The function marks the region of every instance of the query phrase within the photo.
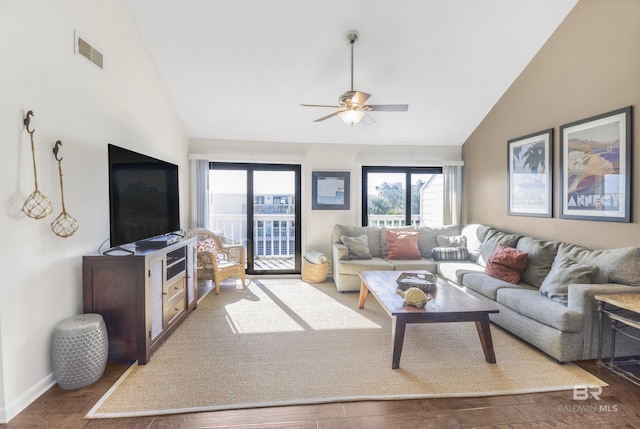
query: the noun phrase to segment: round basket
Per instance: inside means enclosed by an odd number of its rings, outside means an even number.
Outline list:
[[[302,272],[301,277],[303,281],[310,282],[321,282],[325,281],[328,274],[329,268],[329,262],[324,263],[320,264],[314,264],[310,262],[303,258]]]

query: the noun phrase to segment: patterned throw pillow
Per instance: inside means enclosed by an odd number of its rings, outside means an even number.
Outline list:
[[[485,269],[485,274],[516,285],[519,282],[526,267],[528,254],[511,247],[506,246],[499,243],[494,252],[488,260]]]
[[[198,252],[213,252],[214,248],[214,242],[213,238],[205,238],[207,239],[197,241],[196,246],[197,253]]]
[[[436,247],[432,249],[432,258],[437,261],[463,261],[468,259],[469,257],[468,251],[466,247]]]

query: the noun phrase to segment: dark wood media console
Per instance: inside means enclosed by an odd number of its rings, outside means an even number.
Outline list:
[[[195,238],[188,238],[162,248],[142,248],[131,245],[125,246],[135,253],[121,256],[107,255],[83,255],[83,313],[97,313],[102,315],[105,321],[109,343],[108,359],[114,361],[137,360],[139,364],[146,364],[154,352],[162,342],[197,305],[197,291]]]

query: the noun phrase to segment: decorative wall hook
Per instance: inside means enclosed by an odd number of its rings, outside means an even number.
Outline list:
[[[26,129],[30,136],[33,165],[35,189],[26,200],[22,207],[22,211],[28,216],[35,219],[42,219],[52,212],[52,205],[50,200],[38,190],[37,172],[35,156],[34,134],[35,130],[30,130],[30,117],[34,115],[30,109],[26,115],[23,121]]]
[[[75,233],[79,226],[77,221],[66,212],[64,197],[63,182],[62,175],[63,177],[61,162],[63,158],[58,156],[59,148],[63,143],[59,140],[55,144],[53,150],[54,156],[58,163],[62,207],[62,211],[58,216],[51,224],[51,228],[54,233],[59,236],[65,238],[69,237]]]

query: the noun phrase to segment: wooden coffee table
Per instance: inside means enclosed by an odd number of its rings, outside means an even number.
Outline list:
[[[486,361],[490,363],[496,362],[490,328],[489,313],[498,313],[497,309],[487,304],[439,278],[436,291],[428,293],[433,297],[424,308],[420,308],[404,305],[403,298],[396,294],[397,286],[396,281],[401,272],[395,271],[364,271],[359,274],[362,279],[359,300],[359,309],[364,308],[365,301],[370,291],[385,310],[392,318],[392,369],[398,369],[403,346],[406,324],[411,323],[468,322],[475,322]],[[404,271],[406,272],[427,274],[427,271]]]

